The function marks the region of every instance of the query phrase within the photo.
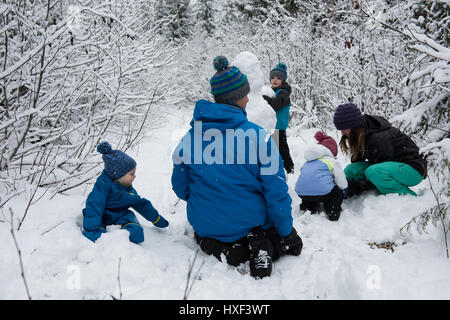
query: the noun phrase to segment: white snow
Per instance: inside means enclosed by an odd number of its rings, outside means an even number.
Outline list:
[[[435,200],[426,180],[413,188],[420,196],[377,195],[373,191],[364,196],[344,201],[341,218],[336,222],[329,221],[324,213],[313,215],[299,212],[300,200],[293,190],[306,148],[315,142],[313,136],[317,129],[297,130],[290,128],[287,133],[296,173],[288,176],[289,192],[293,200],[292,211],[295,226],[304,243],[303,253],[299,257],[287,256],[274,263],[272,277],[254,280],[248,273],[248,264],[237,269],[199,251],[194,270],[200,270],[188,299],[428,299],[450,299],[450,260],[446,258],[443,233],[440,227],[430,227],[427,233],[400,233],[400,229],[415,216],[435,205]],[[160,106],[167,114],[166,125],[151,131],[137,149],[129,153],[138,163],[136,179],[134,185],[140,195],[149,199],[171,225],[165,229],[159,229],[137,214],[145,233],[145,242],[139,245],[128,242],[128,232],[112,227],[94,244],[84,237],[80,231],[82,209],[91,185],[73,190],[50,200],[48,194],[31,207],[21,229],[15,233],[22,254],[25,276],[33,299],[106,299],[119,298],[122,292],[122,299],[183,299],[188,270],[198,248],[193,238],[193,231],[186,219],[185,202],[179,201],[171,189],[172,151],[191,120],[193,107],[183,112]],[[21,276],[18,255],[12,239],[9,211],[4,207],[0,219],[0,240],[2,251],[0,258],[0,299],[27,299]],[[266,77],[261,76],[259,64],[249,52],[235,58],[249,78],[259,83],[252,87],[247,108],[249,117],[264,127],[263,120],[272,119],[274,125],[275,114],[260,96]],[[14,211],[14,226],[24,213],[26,204],[22,197],[7,203]],[[368,243],[395,242],[394,251],[372,248]],[[343,168],[348,161],[339,151],[338,160]],[[326,133],[339,140],[337,130]]]

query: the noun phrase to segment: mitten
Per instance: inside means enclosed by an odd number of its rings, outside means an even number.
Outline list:
[[[94,242],[99,238],[101,237],[102,233],[104,233],[107,231],[99,227],[99,229],[98,229],[94,231],[89,231],[83,230],[82,232],[84,236],[93,242]]]
[[[270,104],[272,100],[272,98],[266,95],[263,95],[263,99],[264,99]]]
[[[300,237],[297,233],[294,227],[293,227],[291,232],[290,235],[286,236],[287,237],[282,237],[280,242],[281,244],[281,248],[284,254],[292,255],[296,256],[300,255],[303,246],[302,241]]]
[[[165,218],[160,215],[159,215],[155,222],[152,223],[157,227],[162,228],[168,227],[169,223]]]

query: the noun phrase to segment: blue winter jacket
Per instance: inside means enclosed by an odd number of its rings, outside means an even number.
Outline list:
[[[213,238],[223,242],[233,242],[247,235],[254,226],[261,226],[266,229],[274,225],[281,237],[289,235],[292,229],[291,203],[281,158],[278,150],[265,130],[253,123],[248,121],[246,111],[237,106],[215,103],[200,99],[196,104],[191,127],[173,153],[174,167],[172,177],[173,190],[179,198],[187,201],[187,217],[195,232],[201,237]]]
[[[348,187],[348,183],[345,174],[340,165],[335,159],[333,155],[329,149],[322,145],[316,144],[306,149],[305,154],[305,159],[307,160],[301,168],[300,173],[295,186],[296,193],[301,196],[320,196],[328,194],[336,185],[341,189],[344,189]]]
[[[295,190],[298,195],[305,196],[319,196],[328,194],[334,187],[335,185],[333,177],[329,167],[324,161],[318,159],[316,160],[308,161],[302,166],[300,175],[297,181],[295,186]]]
[[[158,211],[153,206],[149,200],[140,197],[132,186],[123,186],[118,181],[114,182],[104,171],[98,178],[91,192],[87,197],[86,206],[83,210],[83,229],[88,232],[97,231],[105,231],[105,226],[108,225],[129,223],[133,221],[128,209],[131,207],[152,223],[157,223],[160,218]]]

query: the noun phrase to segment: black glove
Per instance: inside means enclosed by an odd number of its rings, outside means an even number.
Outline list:
[[[377,187],[374,185],[368,180],[364,178],[363,179],[357,180],[349,180],[348,183],[347,199],[348,198],[359,195],[364,192],[370,190],[374,189]]]
[[[281,244],[282,252],[285,254],[297,256],[301,253],[303,245],[302,241],[300,237],[297,233],[294,227],[293,227],[291,232],[290,235],[286,236],[287,237],[282,237],[280,242]]]
[[[272,98],[266,95],[263,95],[263,99],[264,99],[270,104],[272,100]]]

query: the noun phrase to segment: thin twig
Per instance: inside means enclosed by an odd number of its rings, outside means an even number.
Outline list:
[[[26,291],[28,299],[28,300],[32,300],[28,287],[27,282],[25,276],[23,265],[22,257],[21,255],[21,251],[19,247],[14,233],[13,220],[13,212],[10,206],[9,210],[11,215],[11,229],[10,231],[16,248],[18,253],[21,271],[21,275]]]
[[[140,134],[144,126],[149,113],[151,107],[153,103],[156,93],[157,89],[156,88],[153,94],[152,98],[144,116],[144,118],[141,123],[141,125],[138,131],[135,136],[130,142],[128,145],[129,146],[131,146],[138,137]]]
[[[176,213],[176,208],[178,204],[181,199],[179,197],[173,207],[173,210],[169,213],[174,214]]]
[[[42,170],[33,192],[26,207],[25,212],[18,226],[18,229],[19,231],[27,215],[28,211],[32,204],[34,198],[39,188],[39,184],[41,183],[43,175],[46,169],[48,161],[48,159],[53,149],[53,145],[52,145],[48,154],[43,165],[43,170]],[[45,149],[44,152],[45,154]]]
[[[10,200],[14,197],[21,194],[22,193],[26,191],[24,190],[20,190],[22,191],[18,191],[12,195],[0,204],[0,208],[1,208]]]
[[[51,228],[47,230],[42,233],[41,232],[41,236],[42,236],[47,233],[51,231],[60,225],[64,223],[64,221],[61,221],[61,222]]]
[[[447,235],[448,231],[445,223],[443,211],[442,211],[438,196],[436,194],[433,188],[429,175],[427,176],[431,190],[437,202],[438,212],[439,210],[439,216],[443,227],[444,233],[444,239],[445,241],[447,258],[450,258],[449,253],[448,240]]]
[[[122,300],[122,292],[120,278],[120,271],[121,261],[121,257],[119,257],[118,269],[118,273],[117,277],[119,289],[119,299]]]
[[[202,263],[199,268],[198,268],[196,273],[194,277],[193,275],[192,281],[190,281],[192,273],[199,251],[199,249],[197,249],[193,260],[191,264],[190,265],[187,276],[187,280],[184,295],[183,300],[187,300],[190,293],[192,289],[194,283],[198,278],[199,273],[204,264],[204,260]]]

